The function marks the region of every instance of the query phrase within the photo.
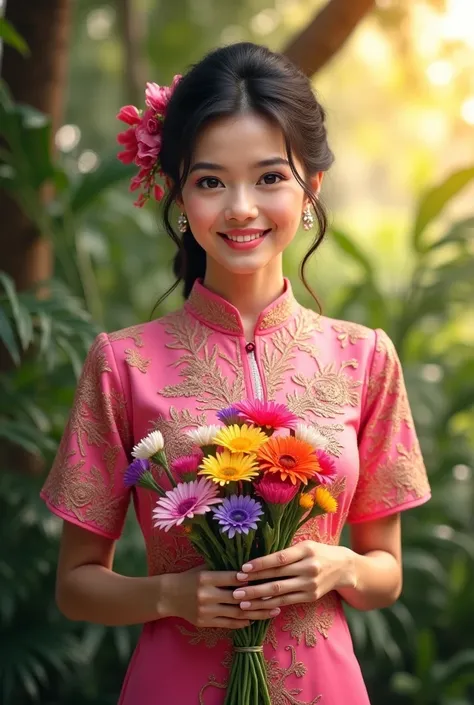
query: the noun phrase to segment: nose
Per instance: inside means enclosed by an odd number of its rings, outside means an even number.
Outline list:
[[[258,215],[258,208],[254,198],[248,188],[243,187],[233,190],[229,194],[229,201],[225,211],[225,217],[228,221],[233,220],[241,222],[255,219]]]

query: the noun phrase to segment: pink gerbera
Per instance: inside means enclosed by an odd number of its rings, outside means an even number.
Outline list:
[[[185,519],[193,519],[195,515],[202,515],[210,510],[211,505],[222,502],[222,498],[218,496],[219,490],[216,484],[204,477],[187,483],[180,483],[174,488],[166,492],[165,496],[159,499],[153,512],[154,526],[168,531],[171,527],[181,525]]]
[[[280,404],[272,401],[263,401],[257,399],[253,400],[247,400],[233,405],[248,422],[261,426],[264,430],[282,428],[294,429],[299,420],[284,404]]]
[[[324,451],[320,450],[316,450],[315,452],[317,460],[317,467],[314,473],[313,479],[324,485],[332,483],[336,476],[337,472],[335,464],[331,457]]]
[[[255,490],[257,495],[261,497],[268,504],[287,504],[293,499],[300,489],[300,484],[293,484],[290,479],[282,480],[279,475],[267,473],[262,476],[258,483],[255,484]]]
[[[196,475],[203,458],[203,454],[197,452],[190,455],[177,458],[172,464],[172,472],[181,479],[185,478],[191,474]]]

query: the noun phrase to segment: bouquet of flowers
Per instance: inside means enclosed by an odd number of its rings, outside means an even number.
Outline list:
[[[241,571],[244,564],[254,558],[279,551],[290,546],[296,533],[305,522],[318,515],[337,511],[337,503],[329,490],[336,473],[333,461],[320,447],[321,436],[316,430],[303,424],[281,403],[255,401],[242,402],[218,412],[217,416],[222,425],[207,426],[186,432],[196,446],[196,454],[178,459],[169,468],[163,437],[159,431],[154,431],[135,446],[132,454],[135,458],[125,473],[125,483],[151,489],[160,495],[153,513],[155,527],[168,531],[173,527],[185,526],[188,537],[211,570]],[[234,651],[225,705],[271,705],[263,655],[263,645],[270,620],[263,620],[233,631]],[[157,482],[152,473],[150,461],[163,467],[172,489],[165,490]]]

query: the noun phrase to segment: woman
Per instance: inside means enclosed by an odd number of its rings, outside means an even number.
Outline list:
[[[400,512],[429,500],[429,488],[408,404],[400,365],[393,345],[384,332],[321,316],[298,305],[282,270],[282,255],[295,236],[301,219],[306,231],[318,224],[303,267],[324,238],[327,220],[319,196],[323,175],[334,159],[327,143],[324,111],[315,99],[307,79],[283,57],[253,44],[237,44],[211,53],[172,86],[173,92],[148,85],[146,121],[141,120],[130,106],[119,115],[132,126],[119,140],[127,146],[121,158],[142,166],[131,187],[146,189],[137,204],[142,205],[153,186],[157,167],[166,176],[165,226],[179,247],[174,269],[183,284],[186,301],[182,310],[146,324],[98,336],[86,360],[71,416],[56,460],[42,494],[53,512],[65,519],[57,580],[57,603],[66,617],[109,625],[145,624],[122,690],[121,705],[222,705],[229,660],[229,632],[260,619],[273,619],[265,647],[274,705],[367,705],[368,699],[341,605],[343,599],[358,610],[386,607],[398,598],[402,586]],[[246,398],[285,402],[308,426],[308,433],[332,456],[337,468],[337,513],[312,519],[290,549],[253,561],[238,573],[206,571],[184,533],[152,529],[153,495],[144,489],[134,490],[133,499],[146,544],[150,576],[134,579],[113,572],[114,545],[121,532],[131,493],[122,480],[134,444],[153,429],[162,431],[171,460],[193,451],[183,431],[214,423],[219,409]],[[351,524],[351,549],[338,545],[344,523]],[[181,210],[178,236],[170,220],[170,210],[176,203]],[[166,114],[162,131],[154,120],[159,109]]]

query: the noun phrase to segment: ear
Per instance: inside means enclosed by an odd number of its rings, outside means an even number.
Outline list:
[[[167,190],[171,190],[174,185],[173,181],[169,176],[165,176],[165,182]],[[181,210],[184,210],[182,199],[180,197],[176,197],[175,201],[178,206]]]
[[[320,171],[312,177],[311,177],[309,181],[311,189],[317,198],[319,194],[324,176],[324,172]],[[304,200],[304,207],[308,206],[309,201],[307,197]]]

